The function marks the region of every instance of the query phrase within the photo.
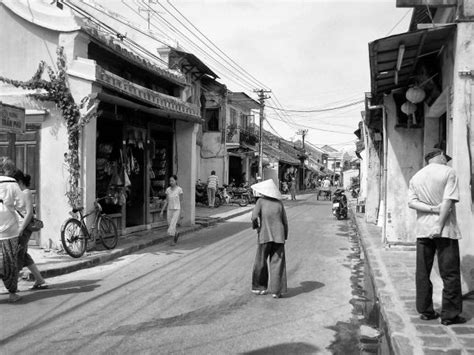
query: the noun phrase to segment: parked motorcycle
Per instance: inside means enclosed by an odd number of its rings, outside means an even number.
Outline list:
[[[357,198],[359,195],[360,188],[359,185],[352,185],[349,190],[351,192],[351,196],[354,198]]]
[[[344,189],[336,189],[333,194],[333,205],[332,210],[333,214],[338,220],[345,219],[347,218],[348,214],[348,209],[347,198],[344,192]]]
[[[244,207],[248,205],[250,200],[247,189],[243,188],[233,188],[228,185],[223,185],[222,195],[223,195],[226,203],[230,204],[235,203],[239,204],[239,206]]]
[[[204,204],[202,205],[208,206],[209,204],[207,192],[207,184],[201,182],[197,182],[195,188],[195,200],[196,204],[199,203]],[[219,192],[219,188],[216,192],[214,207],[219,207],[223,202],[222,197]]]

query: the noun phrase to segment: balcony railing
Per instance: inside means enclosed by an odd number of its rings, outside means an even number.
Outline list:
[[[254,130],[245,129],[232,124],[227,126],[226,133],[226,142],[229,144],[240,144],[244,143],[248,145],[255,146],[258,142],[258,137]]]

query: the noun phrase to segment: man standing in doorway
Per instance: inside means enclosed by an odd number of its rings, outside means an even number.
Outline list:
[[[209,207],[211,208],[215,206],[215,198],[216,192],[218,185],[218,178],[215,172],[216,171],[211,171],[211,175],[208,178],[207,183],[207,187],[208,199]]]
[[[460,274],[460,261],[458,241],[461,237],[456,220],[455,203],[459,201],[459,194],[458,181],[454,169],[446,165],[451,158],[445,154],[443,150],[435,148],[425,155],[426,166],[413,176],[409,184],[409,207],[417,211],[417,216],[415,232],[417,238],[416,275],[416,306],[422,320],[432,320],[441,316],[441,324],[446,325],[465,323],[466,319],[460,316],[462,309],[462,296]],[[433,309],[432,293],[433,289],[430,276],[435,254],[437,254],[440,275],[443,281],[442,304],[441,315]]]

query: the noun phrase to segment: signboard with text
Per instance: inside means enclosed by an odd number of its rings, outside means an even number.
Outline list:
[[[26,109],[10,105],[4,104],[0,102],[0,132],[14,133],[19,134],[25,132],[25,110]]]

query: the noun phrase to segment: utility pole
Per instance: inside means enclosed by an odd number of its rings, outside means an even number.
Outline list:
[[[302,136],[302,146],[303,154],[305,155],[304,158],[306,161],[305,146],[305,136],[307,135],[308,131],[308,129],[301,129],[297,131],[297,134]],[[304,187],[304,189],[306,189],[305,180],[305,168],[304,159],[302,162],[302,183]]]
[[[148,30],[150,30],[151,16],[151,12],[152,14],[153,10],[150,6],[151,4],[155,4],[156,2],[153,0],[148,0],[148,6],[144,8],[143,8],[139,6],[138,9],[139,13],[142,12],[146,12],[147,14],[147,26]]]
[[[260,106],[259,123],[259,160],[258,175],[263,181],[263,130],[264,112],[265,100],[270,98],[271,97],[266,95],[267,93],[271,93],[271,90],[268,90],[260,89],[258,90],[254,90],[254,92],[258,93]]]

